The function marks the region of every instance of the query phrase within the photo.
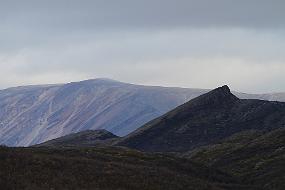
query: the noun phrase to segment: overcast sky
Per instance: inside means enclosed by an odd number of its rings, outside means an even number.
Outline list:
[[[227,83],[231,88],[239,91],[255,93],[285,91],[285,0],[279,0],[0,0],[0,88],[30,84],[60,83],[101,77],[139,84],[207,88],[213,88]]]

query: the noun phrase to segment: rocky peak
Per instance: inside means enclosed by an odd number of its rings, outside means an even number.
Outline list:
[[[232,102],[234,102],[238,100],[238,98],[231,93],[230,89],[227,85],[223,85],[225,86],[219,87],[205,94],[194,99],[189,102],[191,105],[192,106],[196,105],[213,104],[222,104]]]

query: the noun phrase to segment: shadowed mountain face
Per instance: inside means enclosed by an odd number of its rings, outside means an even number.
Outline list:
[[[87,130],[105,129],[119,136],[123,136],[128,134],[149,121],[202,94],[208,92],[208,90],[196,89],[171,88],[142,86],[123,83],[107,79],[97,79],[60,85],[32,86],[12,88],[0,91],[0,144],[5,144],[11,146],[27,146],[40,143],[72,133]],[[253,95],[238,93],[234,93],[243,98],[257,98],[275,100],[284,100],[282,94],[274,95]]]
[[[239,132],[252,129],[256,130],[269,131],[275,129],[280,128],[285,126],[285,103],[264,101],[260,100],[245,100],[239,99],[231,93],[229,88],[226,85],[196,98],[166,114],[150,122],[129,135],[123,138],[117,145],[133,148],[145,151],[172,152],[182,152],[193,149],[200,146],[210,144]]]

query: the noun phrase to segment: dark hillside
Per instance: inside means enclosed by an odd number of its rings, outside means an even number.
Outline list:
[[[86,146],[105,145],[108,143],[110,143],[115,140],[119,137],[103,129],[101,130],[88,130],[76,133],[71,134],[48,141],[34,146],[35,147],[57,147],[76,146],[81,147]]]
[[[278,189],[282,190],[285,189],[285,128],[281,128],[268,133],[263,134],[262,132],[250,131],[237,134],[227,139],[216,144],[201,148],[189,153],[185,154],[185,156],[197,162],[203,163],[209,166],[221,169],[239,177],[243,178],[246,183],[251,183],[262,186],[266,189]]]
[[[248,130],[255,130],[270,131],[274,129],[280,128],[285,126],[285,103],[256,100],[245,100],[239,99],[231,93],[227,86],[223,86],[198,97],[194,99],[158,118],[150,122],[124,138],[116,145],[125,146],[143,151],[160,152],[183,152],[191,150],[200,146],[211,144],[228,137],[236,133]]]
[[[184,190],[188,189],[201,190],[243,189],[252,189],[252,187],[238,185],[239,183],[237,179],[217,170],[206,167],[200,164],[196,164],[186,159],[163,155],[155,154],[148,154],[126,149],[111,147],[95,148],[12,148],[0,147],[0,183],[1,189],[10,190],[26,190],[53,189],[58,190],[69,189],[128,190],[132,190],[136,189],[143,190]]]

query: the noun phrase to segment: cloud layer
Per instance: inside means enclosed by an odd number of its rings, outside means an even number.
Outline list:
[[[63,0],[39,1],[34,0],[20,1],[0,1],[0,73],[1,77],[0,88],[4,88],[17,85],[66,82],[99,77],[108,77],[128,82],[156,85],[212,88],[225,83],[240,91],[253,92],[285,91],[283,74],[285,73],[285,22],[284,1],[250,0],[245,1],[221,0],[214,1],[210,0],[182,0],[176,1],[168,0],[138,1],[131,0],[113,1],[93,1],[89,0],[79,1]]]

